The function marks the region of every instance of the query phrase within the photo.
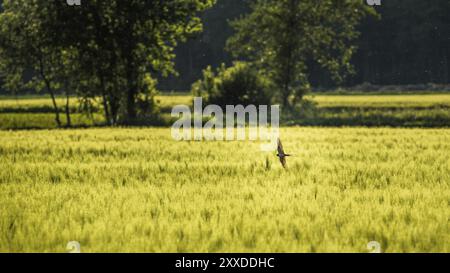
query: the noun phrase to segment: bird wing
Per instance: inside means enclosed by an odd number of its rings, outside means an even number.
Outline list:
[[[284,169],[285,167],[286,169],[286,157],[284,156],[280,156],[279,159]]]
[[[279,155],[284,155],[284,150],[280,139],[278,137],[278,139],[277,143],[278,141],[277,150]]]

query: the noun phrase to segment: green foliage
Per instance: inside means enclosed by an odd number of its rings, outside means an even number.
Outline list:
[[[279,0],[258,0],[253,3],[252,12],[248,15],[233,22],[236,33],[228,42],[230,52],[239,57],[247,59],[257,66],[259,70],[276,84],[278,99],[284,106],[294,106],[310,88],[309,77],[312,62],[316,63],[331,74],[335,80],[342,81],[343,77],[351,71],[350,60],[355,50],[354,40],[358,35],[356,27],[361,19],[369,10],[362,1],[337,1],[333,0],[319,1]]]
[[[270,81],[258,74],[258,71],[247,63],[243,62],[235,62],[233,66],[226,68],[224,64],[214,72],[209,65],[203,72],[203,78],[192,85],[192,93],[196,96],[202,96],[208,104],[215,104],[224,107],[227,105],[236,105],[240,104],[245,105],[270,105],[271,101],[271,85]]]
[[[153,98],[156,94],[156,77],[174,73],[174,48],[179,41],[183,41],[203,30],[199,13],[214,4],[214,0],[135,1],[87,1],[79,7],[68,7],[64,1],[21,1],[4,1],[4,10],[0,15],[0,70],[6,81],[6,87],[13,88],[25,81],[24,73],[28,68],[37,77],[31,81],[33,89],[46,88],[53,98],[56,118],[59,125],[58,108],[54,99],[55,91],[63,89],[69,99],[70,94],[79,96],[88,105],[97,98],[101,98],[106,122],[110,124],[129,123],[138,118],[143,118],[155,113],[157,109]],[[67,114],[69,106],[67,100],[66,106]]]
[[[97,89],[96,95],[102,96],[105,101],[104,105],[106,118],[113,123],[134,123],[134,119],[142,119],[149,113],[154,113],[155,79],[160,76],[176,73],[174,69],[174,48],[178,43],[202,31],[202,24],[198,13],[214,4],[214,0],[164,1],[144,1],[90,1],[78,9],[60,9],[58,14],[59,20],[64,21],[63,25],[55,24],[55,28],[63,28],[66,34],[63,40],[70,46],[80,45],[85,58],[81,65],[81,71],[86,78],[86,82]]]
[[[248,11],[248,6],[247,1],[237,0],[217,0],[215,5],[202,14],[203,32],[196,37],[178,45],[175,50],[176,57],[175,61],[177,70],[179,75],[166,78],[158,78],[159,82],[159,88],[166,90],[178,90],[182,91],[189,90],[192,84],[202,76],[203,69],[209,65],[215,67],[219,67],[221,63],[225,63],[229,66],[232,62],[232,57],[224,50],[227,39],[233,34],[233,30],[228,22],[237,18]]]
[[[436,83],[448,84],[450,77],[450,47],[448,42],[450,33],[450,2],[446,0],[423,1],[419,0],[407,1],[385,1],[381,6],[369,9],[375,9],[380,16],[369,16],[363,19],[357,28],[361,35],[353,42],[359,49],[353,53],[352,62],[356,74],[347,76],[344,80],[344,85],[353,86],[368,82],[379,85],[396,85]],[[232,60],[229,53],[223,50],[225,42],[233,33],[227,22],[248,14],[248,4],[256,1],[228,0],[218,0],[216,5],[203,15],[204,31],[200,37],[178,48],[176,60],[177,68],[180,72],[180,77],[174,77],[169,80],[162,82],[161,88],[168,90],[188,90],[192,82],[200,77],[202,69],[208,65],[217,67],[223,62],[229,64]],[[317,63],[312,62],[308,76],[312,87],[334,88],[339,84],[332,80],[330,73],[324,71]],[[307,0],[303,2],[323,2]],[[366,0],[356,0],[362,4]],[[349,2],[343,0],[338,2]]]
[[[55,121],[59,127],[61,124],[58,107],[55,100],[55,91],[62,88],[62,86],[67,85],[67,80],[70,76],[70,71],[66,69],[68,62],[68,57],[71,55],[68,48],[65,50],[56,42],[59,38],[55,32],[48,31],[47,27],[56,16],[56,11],[53,4],[47,1],[31,1],[19,0],[17,1],[4,1],[3,6],[3,10],[0,14],[0,76],[4,81],[4,86],[9,89],[16,92],[26,89],[33,89],[39,92],[43,90],[49,93],[52,99],[55,116]],[[32,73],[33,77],[27,77],[27,72]]]

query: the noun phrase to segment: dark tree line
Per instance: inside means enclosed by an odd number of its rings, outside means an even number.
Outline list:
[[[176,56],[176,69],[179,73],[179,77],[173,76],[164,79],[160,79],[160,88],[168,90],[181,90],[185,91],[190,89],[192,83],[200,78],[203,70],[209,65],[215,67],[219,67],[222,62],[230,66],[233,57],[225,50],[226,40],[234,34],[233,30],[229,23],[231,21],[250,11],[246,0],[219,0],[212,8],[205,11],[201,16],[203,24],[203,32],[197,37],[179,45],[175,50]]]
[[[345,80],[344,85],[356,85],[366,82],[380,85],[433,83],[449,83],[450,77],[450,15],[450,1],[446,0],[423,1],[419,0],[396,0],[394,1],[382,1],[382,6],[377,8],[380,18],[370,17],[365,17],[358,29],[361,34],[356,41],[357,50],[351,61],[355,69],[355,74]],[[234,33],[229,21],[242,17],[250,11],[249,4],[255,0],[218,0],[214,6],[202,13],[197,14],[201,17],[204,26],[203,31],[200,35],[183,43],[178,43],[174,52],[175,60],[175,69],[178,75],[170,75],[166,78],[156,73],[159,83],[158,87],[163,90],[189,90],[192,83],[202,76],[202,70],[208,66],[219,67],[221,63],[231,64],[233,59],[230,53],[225,50],[226,42]],[[332,87],[336,85],[331,76],[318,66],[311,64],[310,81],[313,86]],[[110,105],[105,105],[111,120],[115,116],[118,100],[123,100],[112,95],[105,99]],[[118,66],[116,71],[112,70],[105,66],[90,72],[101,73],[127,73]],[[130,99],[129,111],[130,116],[134,116],[132,108],[136,108],[132,104],[139,101]],[[105,96],[109,93],[114,93],[111,86],[104,86]],[[105,40],[105,46],[117,46],[109,41]],[[142,86],[142,79],[134,82]],[[25,71],[31,80],[32,76],[29,71]],[[90,64],[78,62],[81,66]],[[129,86],[130,94],[134,87]],[[113,75],[102,75],[107,78]],[[0,0],[0,11],[1,5],[4,0]],[[102,85],[98,80],[95,84]],[[61,84],[71,84],[69,81]],[[134,72],[130,71],[130,78]],[[100,59],[105,56],[96,56]],[[61,88],[56,88],[58,93]]]
[[[352,60],[356,74],[347,78],[345,85],[356,85],[366,82],[380,85],[434,83],[450,83],[450,0],[434,0],[430,1],[414,0],[396,0],[394,1],[382,1],[382,6],[378,8],[379,18],[367,16],[359,27],[361,34],[356,43],[358,50]],[[211,9],[206,11],[202,17],[204,24],[204,32],[197,39],[181,45],[177,48],[176,67],[179,72],[179,77],[175,77],[162,81],[160,87],[167,90],[189,90],[191,84],[202,75],[202,69],[209,65],[219,67],[222,62],[229,64],[233,58],[224,50],[226,41],[233,33],[232,28],[228,25],[228,21],[239,17],[249,11],[248,1],[236,0],[218,0],[217,4]],[[310,76],[313,86],[334,87],[335,83],[328,74],[317,67]]]
[[[450,83],[450,1],[444,0],[423,1],[419,0],[397,1],[383,1],[383,6],[378,10],[382,17],[378,21],[370,18],[361,25],[362,35],[359,42],[360,49],[354,61],[359,73],[353,80],[354,83],[368,82],[376,84],[399,84],[440,83]]]

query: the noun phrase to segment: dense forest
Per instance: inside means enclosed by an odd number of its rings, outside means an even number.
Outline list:
[[[416,84],[427,83],[450,83],[450,0],[440,0],[425,1],[417,0],[396,0],[394,1],[383,1],[381,6],[376,8],[380,17],[367,17],[359,27],[361,34],[357,41],[358,50],[352,60],[355,70],[354,75],[347,78],[344,84],[350,86],[366,83],[381,85]],[[192,83],[201,77],[203,69],[210,65],[217,68],[222,63],[231,64],[231,55],[225,49],[226,41],[234,33],[228,22],[247,13],[249,9],[249,0],[217,0],[216,4],[201,15],[204,25],[203,32],[184,43],[179,44],[176,50],[176,69],[179,75],[159,79],[159,90],[189,90]],[[327,74],[318,69],[312,71],[309,77],[314,87],[335,87],[334,83]]]
[[[392,1],[382,1],[382,6],[377,7],[379,18],[367,17],[359,27],[361,34],[357,42],[359,48],[352,61],[355,68],[355,74],[347,79],[346,85],[357,85],[365,82],[380,85],[394,85],[432,83],[449,83],[450,77],[450,0],[440,0],[424,1],[418,0],[396,0]],[[204,30],[199,36],[177,47],[176,67],[180,76],[160,80],[160,88],[166,90],[189,90],[191,84],[201,76],[201,72],[207,65],[218,66],[223,62],[228,64],[232,61],[230,56],[224,49],[227,39],[232,35],[233,31],[228,22],[249,11],[248,1],[236,0],[218,0],[216,5],[203,14]],[[328,75],[318,69],[316,73],[310,75],[313,86],[334,87],[334,83],[329,79]]]

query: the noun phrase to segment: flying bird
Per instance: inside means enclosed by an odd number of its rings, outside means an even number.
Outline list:
[[[288,154],[285,153],[280,139],[278,137],[277,144],[278,142],[277,147],[278,154],[277,152],[277,157],[279,157],[279,159],[284,169],[285,167],[286,169],[286,157],[291,156],[292,155]]]

